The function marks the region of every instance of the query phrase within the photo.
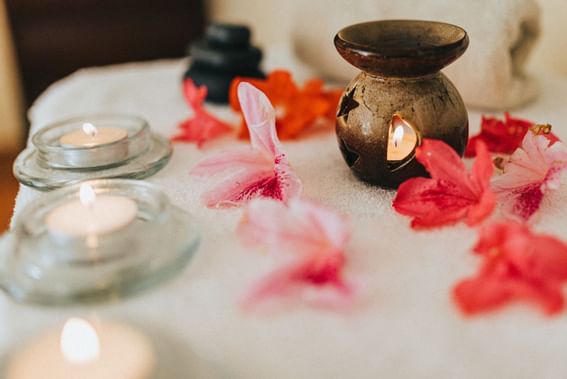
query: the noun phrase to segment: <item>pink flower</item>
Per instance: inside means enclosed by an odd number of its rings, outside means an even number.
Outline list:
[[[506,211],[511,215],[525,221],[530,219],[539,208],[544,195],[549,190],[557,189],[560,184],[560,173],[567,168],[567,147],[561,142],[552,143],[549,139],[544,136],[528,132],[523,139],[521,148],[515,151],[508,162],[504,167],[504,173],[493,180],[493,189],[502,200]]]
[[[538,306],[547,314],[556,314],[564,308],[563,286],[567,280],[567,245],[552,236],[532,233],[526,225],[511,222],[492,225],[481,229],[480,237],[473,251],[482,259],[478,272],[472,276],[459,282],[453,290],[453,297],[464,314],[471,315],[491,311],[511,302],[522,301],[531,303]]]
[[[207,88],[204,86],[197,87],[191,79],[185,79],[183,83],[183,90],[186,101],[193,111],[193,116],[179,123],[178,127],[181,129],[180,133],[172,137],[172,141],[192,142],[196,143],[199,148],[202,148],[203,144],[208,141],[219,137],[232,131],[232,127],[210,114],[204,107],[204,102],[207,95]]]
[[[255,286],[244,300],[244,306],[252,306],[270,297],[281,296],[299,297],[312,304],[327,306],[340,306],[349,300],[353,290],[345,282],[342,276],[342,270],[346,262],[344,250],[350,236],[350,228],[348,222],[341,216],[332,210],[320,206],[310,201],[293,198],[287,205],[275,201],[258,200],[249,204],[237,231],[243,242],[249,246],[266,248],[272,257],[279,263],[280,267],[263,279]]]
[[[302,187],[301,182],[291,170],[284,154],[281,150],[275,127],[275,112],[266,96],[260,91],[250,84],[243,82],[238,85],[238,95],[244,116],[250,133],[251,149],[242,149],[221,153],[216,156],[203,160],[192,169],[191,175],[203,178],[219,178],[210,189],[201,196],[207,207],[223,207],[239,205],[252,199],[260,197],[269,198],[285,202],[301,193]]]
[[[485,145],[482,141],[477,142],[477,157],[471,172],[467,171],[462,161],[455,151],[442,141],[429,139],[425,139],[416,152],[416,159],[425,166],[432,178],[412,178],[401,184],[392,205],[397,212],[412,217],[411,227],[415,229],[424,229],[448,225],[463,220],[470,226],[478,224],[492,212],[495,206],[495,197],[489,187],[489,181],[494,169]]]

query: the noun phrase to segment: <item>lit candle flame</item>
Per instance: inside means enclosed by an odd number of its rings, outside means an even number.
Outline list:
[[[78,318],[70,318],[65,324],[62,331],[60,339],[60,347],[62,355],[67,362],[74,363],[86,363],[96,360],[100,355],[100,343],[99,338],[95,330],[91,324],[85,320]]]
[[[95,202],[96,196],[94,189],[88,184],[84,183],[80,185],[79,196],[80,203],[86,206],[90,206]]]
[[[397,147],[399,142],[400,142],[403,140],[404,134],[404,127],[401,125],[397,125],[394,130],[393,137],[393,142],[395,147]]]
[[[98,130],[95,125],[94,125],[91,123],[84,123],[82,127],[83,132],[89,136],[91,137],[95,137],[97,135],[98,131]]]

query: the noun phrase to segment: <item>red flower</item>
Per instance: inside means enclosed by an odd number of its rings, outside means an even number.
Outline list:
[[[474,252],[484,259],[476,276],[465,279],[456,285],[453,292],[455,301],[463,312],[470,315],[493,310],[507,303],[518,300],[527,301],[539,306],[546,314],[555,314],[564,308],[564,299],[561,286],[567,279],[567,245],[552,236],[533,234],[526,225],[512,223],[501,223],[482,229]]]
[[[172,141],[195,142],[200,149],[205,142],[219,137],[232,131],[232,127],[207,112],[203,105],[207,94],[207,88],[204,86],[197,87],[191,79],[185,79],[183,83],[183,90],[186,101],[193,111],[193,116],[179,123],[178,127],[182,130],[180,133],[172,138]]]
[[[322,119],[334,122],[336,109],[342,90],[331,90],[327,91],[323,90],[324,82],[317,79],[308,80],[302,88],[298,87],[287,70],[275,70],[269,74],[265,80],[249,78],[236,78],[232,83],[229,97],[232,108],[236,111],[241,112],[236,90],[239,83],[243,81],[249,82],[266,94],[276,110],[276,126],[278,136],[282,139],[292,139],[297,137],[304,131]],[[248,131],[244,122],[242,122],[239,137],[248,138]]]
[[[535,123],[530,121],[512,117],[507,111],[503,121],[494,117],[482,117],[481,122],[481,130],[479,134],[470,138],[465,151],[465,157],[474,157],[476,154],[476,142],[480,140],[486,144],[489,151],[494,153],[511,154],[520,146],[525,135],[530,128],[534,127]],[[544,133],[552,143],[556,142],[558,138],[548,131]]]
[[[495,195],[490,191],[489,181],[493,172],[493,167],[486,146],[480,140],[477,145],[478,156],[470,173],[468,173],[462,161],[455,151],[442,141],[425,139],[422,145],[416,149],[416,157],[420,163],[424,165],[432,178],[412,178],[401,184],[392,205],[397,212],[412,217],[411,227],[415,229],[423,229],[453,224],[464,219],[469,226],[478,224],[492,212],[495,206]]]

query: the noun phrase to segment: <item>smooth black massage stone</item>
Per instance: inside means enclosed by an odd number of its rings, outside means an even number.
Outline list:
[[[210,43],[223,46],[238,47],[245,47],[249,45],[251,33],[248,27],[241,25],[222,23],[211,23],[206,30],[206,38]]]
[[[191,58],[191,63],[183,78],[190,78],[198,85],[205,85],[208,89],[207,101],[219,103],[228,103],[230,84],[235,77],[265,78],[265,74],[258,68],[262,57],[262,50],[250,44],[251,33],[249,28],[245,26],[222,23],[213,23],[207,29],[204,39],[193,43],[189,48],[189,54]]]
[[[262,53],[259,48],[252,46],[246,46],[241,49],[221,49],[205,41],[201,41],[193,44],[190,48],[190,55],[194,61],[200,65],[229,72],[234,72],[238,74],[244,71],[257,68],[262,58]]]
[[[233,73],[214,70],[196,65],[192,65],[186,72],[184,77],[192,79],[196,85],[206,85],[208,89],[207,98],[205,99],[209,102],[226,104],[228,101],[230,85],[235,77]],[[240,74],[239,76],[255,78],[265,78],[264,73],[257,69],[255,70],[247,71]]]

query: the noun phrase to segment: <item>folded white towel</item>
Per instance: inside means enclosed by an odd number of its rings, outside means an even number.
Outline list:
[[[344,81],[352,79],[357,71],[340,57],[333,46],[333,37],[342,28],[350,24],[377,19],[422,19],[449,22],[463,27],[469,33],[470,43],[468,51],[444,71],[458,88],[468,106],[495,109],[508,109],[525,103],[536,96],[535,84],[524,72],[525,64],[539,33],[539,8],[534,0],[479,0],[466,2],[458,0],[399,0],[395,1],[361,0],[355,2],[347,0],[316,0],[302,3],[295,21],[293,41],[295,50],[300,59],[317,70],[322,75],[332,79]]]

